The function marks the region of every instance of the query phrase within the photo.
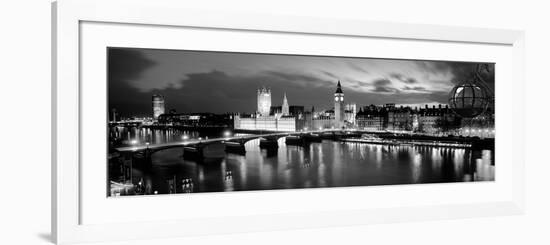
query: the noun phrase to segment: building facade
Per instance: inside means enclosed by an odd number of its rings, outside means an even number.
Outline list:
[[[165,101],[163,96],[161,95],[156,94],[152,96],[152,102],[153,118],[154,120],[158,120],[158,117],[163,114],[165,113]]]
[[[188,127],[226,127],[228,128],[233,127],[233,114],[224,114],[202,113],[167,113],[159,116],[157,121],[159,125],[166,125]]]
[[[298,120],[304,116],[302,114],[292,113],[292,109],[298,111],[301,109],[303,112],[303,107],[294,108],[288,104],[286,93],[284,94],[281,106],[272,106],[271,97],[271,89],[264,87],[257,90],[257,113],[250,115],[235,115],[234,120],[234,129],[255,130],[277,131],[288,132],[296,131],[298,127],[303,127],[304,123]]]
[[[412,118],[413,112],[410,107],[395,107],[391,106],[386,108],[387,112],[387,122],[386,129],[390,131],[412,131]]]
[[[495,138],[495,118],[494,109],[490,106],[486,111],[486,112],[474,118],[462,119],[460,123],[460,128],[457,132],[457,134],[464,136],[486,138]]]
[[[269,116],[271,107],[271,90],[268,88],[264,87],[257,89],[257,113],[261,115],[262,116]]]
[[[385,120],[386,112],[384,107],[380,107],[373,105],[363,107],[357,114],[356,117],[356,124],[358,128],[362,130],[375,131],[383,131],[385,128]]]
[[[418,131],[427,134],[431,135],[452,134],[456,134],[455,130],[460,127],[460,123],[457,119],[459,120],[448,106],[443,107],[440,103],[437,108],[434,104],[431,108],[426,105],[423,109],[418,110],[417,114],[418,116]]]
[[[357,104],[355,103],[350,103],[345,105],[345,121],[349,124],[353,126],[357,125],[356,124],[356,116],[358,112],[357,109]]]
[[[251,117],[236,115],[234,118],[234,129],[255,130],[277,131],[286,132],[292,132],[296,131],[296,121],[295,117],[291,116],[278,117],[274,116],[263,116],[259,115],[255,117],[253,114]]]

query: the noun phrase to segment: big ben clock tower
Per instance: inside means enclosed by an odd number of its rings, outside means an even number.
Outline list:
[[[340,128],[344,126],[345,111],[344,110],[344,94],[341,88],[341,85],[339,80],[338,82],[336,91],[334,95],[335,103],[334,109],[335,115],[335,127]]]

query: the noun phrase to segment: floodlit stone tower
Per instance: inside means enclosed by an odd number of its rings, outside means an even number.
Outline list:
[[[163,96],[161,95],[156,94],[152,96],[152,100],[153,118],[155,120],[157,120],[159,116],[165,113],[165,101]]]
[[[270,112],[271,104],[271,90],[268,88],[264,87],[257,89],[257,112],[262,116],[269,116]]]
[[[335,115],[335,124],[334,126],[339,128],[344,126],[345,113],[344,102],[344,94],[341,88],[341,85],[339,80],[338,82],[336,91],[334,95],[335,101],[334,111]]]
[[[289,114],[289,107],[286,95],[286,93],[284,93],[284,95],[282,107],[282,112],[283,116],[288,116]]]

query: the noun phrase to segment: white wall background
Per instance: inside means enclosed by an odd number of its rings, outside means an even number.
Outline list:
[[[345,243],[396,244],[550,244],[548,233],[550,225],[550,160],[548,152],[549,110],[548,95],[550,79],[548,65],[550,37],[550,16],[545,1],[501,1],[457,0],[451,1],[431,0],[319,1],[278,0],[260,1],[234,1],[189,1],[190,7],[267,13],[421,23],[501,28],[519,28],[527,31],[527,152],[527,214],[522,216],[487,218],[369,226],[342,227],[323,229],[284,231],[149,241],[118,243],[114,244],[180,244],[184,243],[203,244],[341,244]],[[1,102],[0,123],[0,244],[48,244],[50,225],[50,13],[50,0],[14,0],[3,2],[0,8],[0,98]],[[34,147],[26,148],[30,143]]]

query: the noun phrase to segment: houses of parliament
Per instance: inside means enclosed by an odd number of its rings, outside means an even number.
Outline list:
[[[338,81],[334,95],[334,108],[329,110],[315,111],[314,107],[307,111],[304,106],[294,105],[289,105],[285,92],[280,106],[272,106],[272,96],[270,88],[262,87],[257,90],[257,109],[255,113],[250,115],[238,115],[234,117],[234,129],[278,131],[296,131],[312,129],[339,128],[346,127],[347,124],[355,124],[355,116],[357,113],[356,104],[345,104],[344,95],[340,81]]]

